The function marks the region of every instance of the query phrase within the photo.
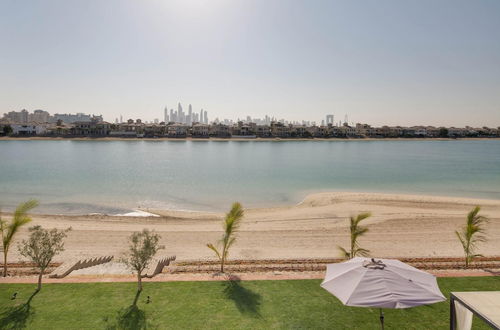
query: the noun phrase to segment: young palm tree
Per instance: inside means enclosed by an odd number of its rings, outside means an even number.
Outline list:
[[[371,216],[371,213],[367,212],[368,213],[361,213],[355,217],[351,216],[350,219],[350,252],[339,246],[338,247],[344,257],[348,259],[352,259],[358,255],[363,256],[367,256],[370,251],[366,249],[360,247],[358,243],[358,238],[368,232],[368,228],[360,226],[360,222],[367,218]]]
[[[214,251],[220,261],[221,265],[220,271],[224,274],[224,265],[227,259],[229,250],[232,245],[236,239],[234,236],[239,226],[240,220],[242,219],[244,212],[241,204],[237,202],[232,205],[231,210],[227,213],[223,224],[224,228],[224,234],[220,242],[222,244],[219,250],[212,243],[207,244],[207,247]]]
[[[481,207],[477,206],[468,213],[466,223],[463,227],[461,231],[455,231],[455,235],[456,234],[463,248],[465,256],[465,267],[467,268],[472,261],[474,257],[483,256],[475,253],[478,243],[486,241],[484,225],[488,220],[486,217],[479,215],[480,208]]]
[[[4,269],[3,276],[6,277],[7,275],[7,257],[9,249],[15,235],[20,227],[28,223],[32,220],[27,214],[27,212],[39,205],[37,200],[30,200],[20,204],[15,210],[13,218],[9,224],[1,219],[0,220],[0,230],[2,237],[2,243],[4,258],[3,257],[4,265]]]

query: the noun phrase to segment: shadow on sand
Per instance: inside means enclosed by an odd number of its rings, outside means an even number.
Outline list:
[[[34,314],[34,310],[30,305],[32,300],[39,291],[37,289],[30,297],[26,302],[20,305],[14,306],[7,309],[0,314],[0,329],[24,329],[27,325]]]
[[[228,276],[228,280],[225,284],[224,293],[228,299],[232,300],[235,304],[240,313],[250,315],[254,317],[261,317],[259,312],[261,301],[261,295],[250,290],[241,285],[241,282],[239,277],[232,275],[233,276]]]

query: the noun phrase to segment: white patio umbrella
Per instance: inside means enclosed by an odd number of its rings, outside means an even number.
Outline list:
[[[398,260],[365,258],[356,257],[346,262],[327,265],[327,272],[324,280],[321,285],[325,289],[337,297],[344,305],[351,306],[380,308],[380,318],[382,329],[384,328],[384,319],[382,308],[406,308],[436,303],[446,300],[438,286],[435,276],[410,266]]]

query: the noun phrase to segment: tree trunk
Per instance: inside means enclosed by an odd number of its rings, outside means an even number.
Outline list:
[[[221,259],[221,273],[224,273],[224,267],[226,256],[225,257],[225,252],[223,252]]]
[[[7,275],[7,252],[8,251],[4,250],[4,260],[3,271],[4,269],[3,273],[3,277],[6,277]]]
[[[142,291],[142,278],[140,273],[139,272],[137,276],[138,282],[138,286],[137,290],[136,295],[133,302],[133,306],[136,306],[137,302]]]
[[[38,279],[37,291],[40,291],[42,286],[42,279],[43,273],[43,269],[41,269],[39,274]]]

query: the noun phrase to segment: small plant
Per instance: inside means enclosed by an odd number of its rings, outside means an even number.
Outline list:
[[[486,240],[484,225],[489,220],[485,217],[480,215],[479,214],[481,207],[477,206],[467,214],[466,224],[462,227],[461,231],[455,231],[455,235],[456,234],[463,248],[465,256],[465,266],[467,269],[474,258],[482,256],[481,254],[476,254],[477,245],[481,242],[485,242]]]
[[[214,251],[220,262],[220,272],[224,274],[224,266],[228,256],[230,247],[233,245],[236,239],[235,234],[238,229],[240,222],[243,217],[244,213],[241,203],[236,202],[232,206],[230,211],[226,215],[223,225],[224,229],[224,233],[222,238],[220,242],[220,249],[216,248],[213,244],[209,243],[208,242],[207,247]]]
[[[344,248],[340,246],[337,247],[341,252],[343,257],[348,258],[346,259],[351,259],[357,256],[368,256],[370,251],[366,249],[360,247],[358,243],[358,238],[362,236],[367,232],[369,228],[360,226],[360,222],[371,216],[371,213],[367,212],[368,213],[362,213],[356,216],[357,217],[351,216],[350,219],[350,251],[348,251]]]
[[[18,245],[18,249],[21,255],[29,259],[34,263],[39,270],[37,292],[41,290],[43,273],[49,265],[54,257],[55,256],[64,250],[64,244],[63,240],[67,235],[66,233],[71,229],[63,230],[52,229],[50,230],[45,229],[40,226],[34,226],[29,229],[30,233],[28,240],[24,240]]]
[[[129,238],[129,249],[125,256],[120,260],[124,263],[137,275],[137,280],[138,284],[137,291],[133,304],[135,306],[142,291],[142,278],[147,276],[142,274],[158,251],[165,248],[159,244],[160,239],[160,235],[147,229],[143,229],[143,231],[133,233]]]
[[[27,214],[27,212],[38,206],[38,201],[34,200],[30,200],[20,204],[16,209],[13,217],[10,224],[0,218],[0,230],[2,238],[2,244],[4,257],[3,259],[4,263],[4,267],[3,276],[6,277],[7,275],[7,258],[10,246],[16,233],[18,232],[19,228],[33,220]]]

